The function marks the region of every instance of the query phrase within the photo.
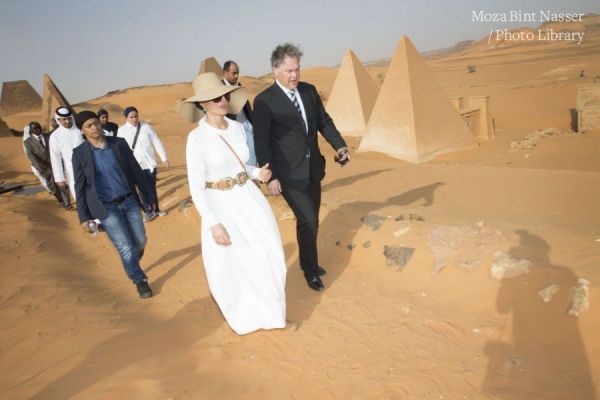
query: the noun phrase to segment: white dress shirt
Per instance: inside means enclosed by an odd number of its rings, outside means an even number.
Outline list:
[[[288,98],[292,101],[291,94],[290,92],[295,92],[295,97],[297,100],[299,104],[301,111],[302,117],[305,123],[305,127],[308,133],[308,125],[307,121],[306,112],[303,104],[302,99],[297,89],[289,89],[285,87],[280,83],[276,80],[277,85],[281,88]]]
[[[163,163],[167,161],[167,154],[157,134],[149,124],[140,121],[141,126],[135,149],[132,148],[137,129],[138,128],[127,122],[118,129],[118,137],[124,138],[132,149],[135,157],[143,170],[148,170],[153,171],[157,165],[155,155],[155,149]]]

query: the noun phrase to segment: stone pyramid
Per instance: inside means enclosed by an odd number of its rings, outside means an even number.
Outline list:
[[[8,126],[5,121],[0,118],[0,136],[13,136],[12,132]]]
[[[67,107],[73,110],[70,104],[55,84],[48,74],[44,74],[44,84],[43,82],[44,91],[42,101],[42,124],[47,129],[50,125],[50,121],[54,118],[55,110],[60,106]]]
[[[400,40],[385,77],[367,126],[367,133],[360,144],[359,151],[377,151],[402,160],[416,163],[428,161],[437,155],[465,148],[475,143],[475,139],[444,91],[435,79],[423,59],[407,36],[403,36]]]
[[[222,69],[220,64],[214,57],[211,57],[204,59],[201,63],[199,70],[199,74],[207,72],[214,72],[219,77],[223,76],[222,75]]]
[[[378,85],[360,61],[352,51],[348,50],[344,56],[326,106],[327,111],[335,122],[337,128],[346,135],[357,136],[361,136],[365,133],[368,120],[376,100],[379,89]]]
[[[38,93],[30,84],[27,80],[20,80],[16,81],[4,82],[2,88],[2,93],[0,99],[0,113],[5,116],[21,112],[25,112],[34,111],[38,112],[42,104],[42,99]]]

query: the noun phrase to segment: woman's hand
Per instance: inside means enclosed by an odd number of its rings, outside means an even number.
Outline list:
[[[259,180],[264,183],[269,181],[272,175],[272,174],[271,170],[268,169],[269,165],[269,163],[266,163],[265,165],[260,168],[259,175]]]
[[[216,243],[220,245],[225,246],[231,245],[231,242],[230,237],[227,231],[224,226],[220,223],[211,227],[212,236]]]

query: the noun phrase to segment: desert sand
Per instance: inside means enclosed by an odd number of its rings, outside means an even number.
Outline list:
[[[333,163],[333,151],[323,142],[321,147],[329,163],[324,182],[319,243],[321,265],[328,269],[322,294],[308,289],[299,268],[294,222],[282,197],[268,197],[280,226],[288,265],[287,298],[289,327],[276,331],[262,331],[241,337],[230,331],[209,293],[200,255],[199,217],[190,203],[185,168],[185,139],[192,127],[176,113],[176,99],[191,95],[190,83],[130,89],[87,101],[85,107],[137,105],[143,120],[150,121],[163,139],[172,167],[159,169],[158,196],[169,215],[146,225],[149,242],[142,262],[156,296],[142,301],[124,275],[116,250],[104,234],[92,238],[79,228],[76,213],[62,211],[46,192],[23,198],[10,194],[0,195],[0,247],[4,259],[1,264],[0,399],[561,399],[595,399],[600,394],[600,130],[579,134],[569,132],[581,67],[589,80],[600,73],[600,30],[590,31],[581,47],[564,43],[510,44],[478,42],[462,50],[427,60],[431,70],[449,96],[490,95],[497,138],[470,149],[440,156],[425,164],[410,164],[376,153],[354,153],[350,164],[342,169]],[[0,142],[0,181],[36,185],[17,137],[1,137]],[[501,280],[491,277],[496,250],[531,262],[529,273]],[[315,84],[326,100],[335,79],[336,68],[303,68],[302,79]],[[589,309],[570,316],[570,292],[580,278],[589,280]],[[415,249],[405,267],[387,265],[384,245]],[[271,82],[271,76],[241,78],[253,97]],[[534,139],[535,146],[510,146],[535,131],[548,128],[559,133]],[[2,118],[14,129],[19,129],[36,115],[23,113]],[[559,288],[547,303],[537,292],[554,284]],[[376,80],[383,80],[385,64],[368,69]],[[111,119],[121,125],[125,118],[113,111]],[[467,65],[477,65],[477,73],[467,73]],[[348,138],[354,150],[361,138]]]

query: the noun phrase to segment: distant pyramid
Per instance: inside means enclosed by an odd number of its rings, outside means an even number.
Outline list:
[[[4,82],[2,88],[2,93],[0,97],[0,113],[5,116],[21,112],[36,111],[38,113],[42,104],[42,99],[39,94],[30,84],[27,80],[19,80],[17,81]]]
[[[378,85],[360,61],[352,51],[348,50],[343,59],[326,106],[327,111],[334,121],[338,129],[348,135],[352,135],[361,136],[365,134],[367,123],[376,100],[379,89]]]
[[[407,36],[403,36],[400,40],[387,72],[384,83],[381,88],[367,126],[367,133],[362,140],[358,151],[374,151],[384,153],[393,157],[415,163],[428,161],[437,155],[465,148],[475,143],[475,138],[461,118],[458,112],[435,79],[419,53]]]
[[[43,121],[42,123],[47,129],[50,125],[50,122],[54,117],[56,109],[61,106],[69,108],[75,113],[73,109],[62,93],[54,83],[48,74],[44,74],[44,83],[43,85],[44,89],[42,107],[42,117]]]
[[[13,136],[12,132],[8,126],[5,121],[2,120],[2,118],[0,118],[0,136]]]
[[[214,72],[219,77],[223,76],[222,75],[222,69],[220,64],[214,57],[211,57],[204,59],[201,63],[199,70],[199,74],[207,72]]]

